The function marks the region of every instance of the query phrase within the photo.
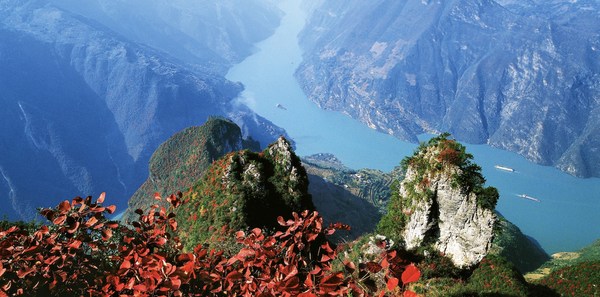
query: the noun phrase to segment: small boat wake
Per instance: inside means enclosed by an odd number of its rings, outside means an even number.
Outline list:
[[[516,171],[512,168],[500,165],[495,165],[494,167],[497,169],[509,172],[514,172]]]
[[[516,196],[521,198],[526,199],[537,202],[541,202],[540,200],[531,196],[524,194],[517,194]]]

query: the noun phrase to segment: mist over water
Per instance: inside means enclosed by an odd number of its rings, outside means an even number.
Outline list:
[[[282,2],[280,7],[286,14],[275,34],[257,45],[257,52],[230,70],[227,76],[230,80],[242,82],[246,88],[240,99],[258,113],[286,130],[296,143],[298,154],[332,153],[351,168],[372,168],[388,171],[399,164],[400,160],[414,151],[416,144],[408,143],[369,128],[365,125],[341,113],[323,110],[307,99],[293,76],[294,71],[301,61],[301,51],[297,42],[297,35],[303,27],[306,16],[299,6],[299,0],[287,0]],[[467,150],[474,155],[476,163],[481,166],[488,185],[498,188],[501,197],[496,209],[528,235],[534,237],[548,253],[577,250],[600,237],[600,194],[600,178],[582,179],[571,176],[552,167],[537,165],[514,153],[504,151],[484,145],[467,145]],[[495,168],[497,164],[513,168],[515,172],[502,171]],[[521,194],[526,194],[542,201],[538,202],[517,197]],[[431,137],[423,134],[422,141]]]

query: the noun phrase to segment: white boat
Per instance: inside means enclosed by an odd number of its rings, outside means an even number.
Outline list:
[[[497,169],[507,171],[509,172],[513,172],[516,171],[512,168],[499,165],[497,165],[493,166]]]
[[[283,110],[287,110],[287,108],[283,106],[283,105],[278,103],[277,105],[276,103],[276,107]]]
[[[525,194],[518,194],[517,196],[521,198],[531,200],[537,202],[542,202],[538,199]]]

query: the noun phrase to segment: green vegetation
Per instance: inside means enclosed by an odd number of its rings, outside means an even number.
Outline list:
[[[430,188],[432,179],[443,173],[451,174],[453,187],[460,187],[461,192],[468,194],[472,193],[476,195],[478,207],[494,210],[499,196],[497,189],[490,187],[485,187],[485,179],[481,173],[481,168],[472,162],[473,156],[467,152],[463,145],[449,138],[450,134],[444,133],[436,137],[432,138],[426,143],[421,143],[412,156],[404,158],[401,162],[402,172],[410,173],[412,178],[401,181],[406,194],[402,197],[399,192],[400,182],[393,182],[391,186],[391,196],[386,215],[382,219],[379,224],[377,230],[381,233],[396,239],[400,238],[400,233],[407,222],[409,217],[414,212],[414,208],[421,200],[430,201],[436,195]]]
[[[261,153],[256,153],[245,150],[228,154],[211,165],[204,176],[184,195],[185,203],[177,212],[180,222],[180,234],[187,249],[191,249],[199,243],[210,245],[223,243],[223,238],[227,238],[232,231],[256,227],[273,228],[277,226],[277,217],[281,214],[290,214],[294,211],[298,212],[304,209],[314,209],[311,197],[308,193],[308,181],[306,173],[285,139],[281,138],[278,142],[271,145]]]
[[[156,202],[152,198],[154,194],[169,195],[183,189],[187,189],[201,178],[212,163],[227,153],[237,150],[244,149],[259,150],[259,144],[251,139],[244,140],[239,127],[229,120],[218,117],[210,117],[204,125],[187,128],[177,133],[159,146],[150,159],[149,166],[150,176],[134,194],[129,202],[129,207],[123,217],[124,222],[136,217],[132,210],[139,209],[147,209]]]
[[[354,195],[366,201],[377,208],[380,213],[385,213],[389,199],[391,194],[390,189],[392,182],[401,176],[400,167],[395,168],[391,173],[385,173],[379,170],[367,169],[354,170],[344,166],[334,156],[327,154],[319,154],[302,158],[302,161],[308,173],[318,176],[333,184],[344,188]]]
[[[391,197],[387,208],[387,212],[380,221],[377,226],[377,233],[384,234],[394,240],[398,241],[402,240],[402,232],[409,218],[409,214],[405,210],[406,205],[412,205],[410,200],[403,197],[399,193],[400,182],[396,181],[391,184]]]
[[[490,253],[500,255],[515,265],[520,272],[525,273],[536,269],[546,262],[549,258],[545,251],[535,243],[531,239],[524,235],[518,227],[508,221],[501,215],[497,214],[496,230]]]
[[[600,261],[583,261],[572,265],[559,268],[553,271],[547,276],[538,282],[540,284],[558,292],[562,296],[600,296]]]

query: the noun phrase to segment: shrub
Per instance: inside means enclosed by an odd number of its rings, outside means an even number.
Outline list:
[[[345,271],[334,271],[333,261],[339,261],[337,249],[326,238],[338,229],[348,229],[340,223],[324,228],[322,218],[314,211],[295,212],[288,221],[279,216],[277,222],[284,229],[269,236],[257,227],[249,232],[237,231],[234,240],[241,246],[237,252],[228,257],[222,251],[208,250],[201,245],[196,246],[192,252],[185,253],[176,233],[178,225],[174,214],[155,204],[147,213],[136,209],[138,217],[130,228],[106,219],[105,213],[114,213],[115,206],[103,207],[104,193],[94,203],[90,197],[61,202],[55,209],[45,209],[40,212],[52,223],[31,233],[14,226],[0,233],[0,296],[28,295],[61,296],[311,296],[370,296],[402,293],[406,296],[416,296],[405,287],[419,279],[420,271],[413,265],[402,260],[395,251],[383,251],[379,261],[355,264],[349,260],[342,261]],[[181,193],[166,198],[174,210],[181,205]],[[157,194],[156,201],[163,200]]]

